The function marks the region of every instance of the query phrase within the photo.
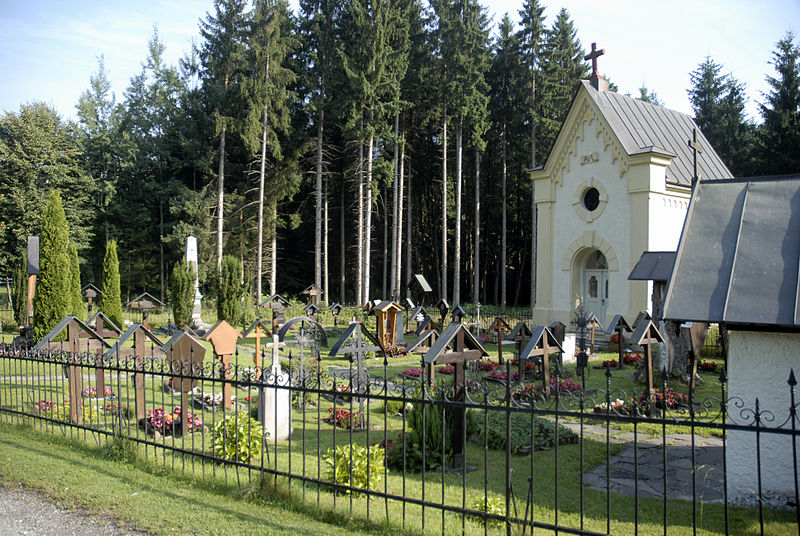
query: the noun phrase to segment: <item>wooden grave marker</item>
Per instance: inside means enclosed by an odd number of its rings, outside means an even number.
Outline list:
[[[398,324],[397,320],[399,315],[403,310],[402,306],[396,302],[392,301],[381,301],[373,307],[371,312],[376,318],[376,325],[377,339],[378,343],[382,348],[387,349],[394,347],[396,343],[397,326]],[[400,323],[402,327],[402,320]]]
[[[632,329],[621,314],[617,314],[612,319],[606,332],[609,335],[616,333],[618,338],[618,369],[623,369],[623,341],[624,337],[623,332],[632,332]]]
[[[445,325],[446,316],[448,311],[450,307],[449,304],[445,298],[442,298],[437,302],[436,307],[440,314],[440,323],[442,326]]]
[[[319,306],[320,296],[324,293],[323,290],[316,286],[317,285],[313,283],[300,293],[302,294],[310,296],[312,305]]]
[[[588,322],[586,327],[591,330],[590,341],[590,353],[593,354],[595,353],[595,330],[597,329],[604,330],[603,326],[599,319],[591,312],[588,318]]]
[[[498,347],[498,361],[500,365],[504,364],[503,353],[503,331],[510,331],[511,329],[502,317],[498,315],[488,329],[497,333]]]
[[[520,381],[524,380],[525,370],[524,361],[539,358],[542,369],[542,380],[543,390],[545,397],[549,397],[551,389],[550,382],[550,360],[549,358],[551,353],[564,353],[561,344],[552,332],[546,326],[540,326],[535,328],[529,342],[519,355],[519,369]]]
[[[210,341],[213,347],[216,359],[220,361],[222,365],[221,376],[223,383],[223,401],[225,409],[230,409],[232,403],[231,398],[230,367],[231,359],[236,350],[236,346],[238,339],[242,338],[241,334],[225,320],[220,320],[210,329],[204,338],[205,341]]]
[[[184,436],[189,433],[189,423],[187,417],[190,408],[189,395],[196,385],[196,376],[202,375],[203,365],[206,349],[204,345],[186,331],[178,330],[169,341],[162,346],[161,350],[166,354],[172,375],[172,387],[178,386],[181,396],[181,431]]]
[[[640,321],[632,336],[632,344],[646,347],[646,368],[645,372],[646,376],[649,410],[650,417],[655,414],[655,393],[653,379],[652,345],[664,342],[664,339],[651,319],[647,318]],[[663,403],[666,403],[666,393],[663,393],[665,399]]]
[[[254,351],[254,363],[256,370],[256,377],[261,378],[261,359],[262,355],[261,342],[261,337],[272,337],[272,333],[269,328],[269,325],[260,319],[256,319],[244,332],[241,337],[244,339],[255,338]]]
[[[67,335],[68,360],[66,365],[68,380],[68,388],[70,399],[70,419],[73,424],[83,425],[82,378],[81,369],[78,365],[79,357],[79,340],[83,332],[91,339],[100,341],[101,349],[110,347],[109,343],[93,330],[74,315],[66,317],[32,348],[32,352],[36,353],[48,347],[51,342],[66,329]],[[98,366],[96,373],[102,376],[103,372],[102,366]],[[103,382],[103,391],[98,391],[98,395],[104,392],[104,380]]]
[[[454,401],[463,403],[466,398],[466,366],[468,362],[480,359],[489,355],[480,343],[461,322],[451,322],[440,335],[423,357],[424,364],[432,366],[452,364],[454,368]],[[466,409],[462,406],[455,406],[454,411],[454,423],[452,436],[454,452],[452,466],[457,469],[462,468],[465,461],[465,438],[464,421]]]
[[[147,328],[141,324],[134,324],[119,338],[114,347],[105,352],[104,357],[107,359],[120,354],[120,348],[124,346],[129,340],[133,339],[133,350],[135,371],[134,376],[135,404],[137,423],[142,426],[146,417],[145,374],[145,361],[147,353],[146,342],[149,339],[153,345],[151,348],[151,357],[153,354],[153,350],[156,346],[160,348],[165,344]]]
[[[284,322],[284,312],[290,303],[283,297],[278,294],[273,294],[258,306],[262,307],[266,307],[272,310],[272,332],[275,333],[278,331],[280,323]]]

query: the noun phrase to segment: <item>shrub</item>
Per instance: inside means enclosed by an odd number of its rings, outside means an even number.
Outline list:
[[[430,404],[416,403],[408,414],[408,430],[406,447],[407,453],[407,468],[412,471],[419,471],[422,467],[422,456],[423,434],[425,441],[425,462],[427,470],[450,462],[453,454],[452,433],[452,428],[453,409],[449,407],[444,408],[440,406]],[[419,463],[419,465],[408,465],[408,453],[412,451],[411,458]]]
[[[347,429],[351,428],[355,429],[359,428],[360,418],[360,411],[350,412],[349,410],[342,408],[329,408],[329,415],[326,421],[331,424],[338,427]]]
[[[534,419],[533,431],[533,441],[531,441],[531,419],[529,414],[515,412],[510,415],[511,432],[510,437],[511,452],[518,452],[521,448],[533,445],[534,449],[540,449],[552,447],[556,442],[556,427],[554,422],[541,418]],[[488,427],[479,429],[481,437],[486,440],[489,447],[493,449],[502,450],[506,449],[506,415],[504,411],[490,410],[487,416]],[[568,444],[577,442],[578,436],[568,428],[558,425],[558,444]]]
[[[110,240],[106,245],[106,249],[103,262],[102,277],[102,283],[103,287],[98,306],[120,329],[124,329],[124,318],[122,313],[120,284],[119,265],[117,253],[117,244],[115,240]]]
[[[179,328],[191,323],[195,296],[195,281],[196,277],[193,267],[189,265],[182,259],[174,265],[172,273],[169,298],[175,324]]]
[[[323,478],[336,483],[357,488],[372,489],[377,489],[381,481],[384,471],[385,450],[377,444],[369,447],[354,444],[340,445],[333,449],[329,449],[323,457],[323,461],[326,466]],[[341,491],[346,494],[349,490]]]
[[[402,400],[388,400],[388,399],[384,401],[383,409],[385,414],[390,415],[395,415],[403,411],[405,405]]]
[[[505,514],[505,502],[503,498],[495,496],[486,496],[485,499],[480,497],[475,499],[472,504],[472,509],[490,514],[504,516]],[[470,516],[471,520],[483,525],[484,519],[486,519],[488,526],[496,526],[504,524],[501,520],[490,518],[488,519],[478,516]]]
[[[232,325],[236,325],[242,322],[242,299],[244,295],[244,287],[241,281],[242,276],[241,265],[237,258],[227,255],[223,257],[220,268],[218,283],[218,293],[217,306],[218,320],[225,320]]]
[[[34,310],[34,338],[39,341],[52,330],[70,311],[70,303],[67,291],[70,279],[69,260],[69,237],[68,228],[60,194],[52,189],[43,219],[40,237],[40,272],[37,279],[37,287],[33,302]]]
[[[256,420],[251,418],[247,412],[243,411],[236,414],[230,415],[226,419],[219,421],[214,425],[212,441],[215,455],[227,460],[234,460],[242,462],[249,462],[253,456],[260,452],[263,435],[262,425]]]

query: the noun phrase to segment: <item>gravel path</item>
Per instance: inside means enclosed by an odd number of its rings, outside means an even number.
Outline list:
[[[9,488],[0,485],[0,535],[73,536],[149,536],[145,533],[118,526],[118,522],[108,517],[90,514],[79,508],[66,509],[55,505],[35,492],[20,487]]]

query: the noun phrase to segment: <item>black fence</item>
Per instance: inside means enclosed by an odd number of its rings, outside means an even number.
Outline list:
[[[283,370],[255,368],[251,355],[235,354],[229,367],[211,359],[190,366],[148,346],[146,358],[135,358],[127,348],[102,357],[88,345],[81,353],[52,349],[37,354],[0,347],[0,418],[7,422],[25,421],[55,433],[93,438],[100,443],[119,436],[137,443],[141,456],[205,478],[286,484],[300,500],[379,522],[386,520],[409,533],[442,534],[800,534],[795,376],[775,388],[786,395],[785,416],[728,396],[724,372],[708,373],[698,392],[684,391],[664,374],[652,397],[631,377],[637,368],[586,370],[555,370],[549,386],[543,386],[537,369],[507,360],[503,367],[484,359],[470,364],[464,385],[454,385],[448,370],[436,367],[435,385],[423,367],[387,361],[360,372],[357,363],[321,359],[318,350],[300,347],[281,359]],[[775,490],[775,462],[789,475],[790,487]]]

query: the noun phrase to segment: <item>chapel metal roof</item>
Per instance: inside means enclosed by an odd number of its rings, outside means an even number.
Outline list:
[[[688,145],[688,141],[697,125],[688,115],[611,91],[598,91],[586,79],[581,82],[597,105],[600,111],[620,141],[629,156],[654,152],[673,157],[670,164],[666,169],[666,183],[690,186],[693,175],[693,152]],[[698,127],[698,142],[702,148],[702,154],[698,154],[698,170],[701,178],[722,179],[734,177]]]
[[[693,194],[665,299],[664,319],[718,322],[730,324],[771,326],[796,329],[800,324],[800,176],[788,177],[768,177],[719,181],[700,181]]]
[[[661,281],[665,282],[669,280],[675,260],[676,252],[658,252],[644,251],[628,277],[629,280]]]

